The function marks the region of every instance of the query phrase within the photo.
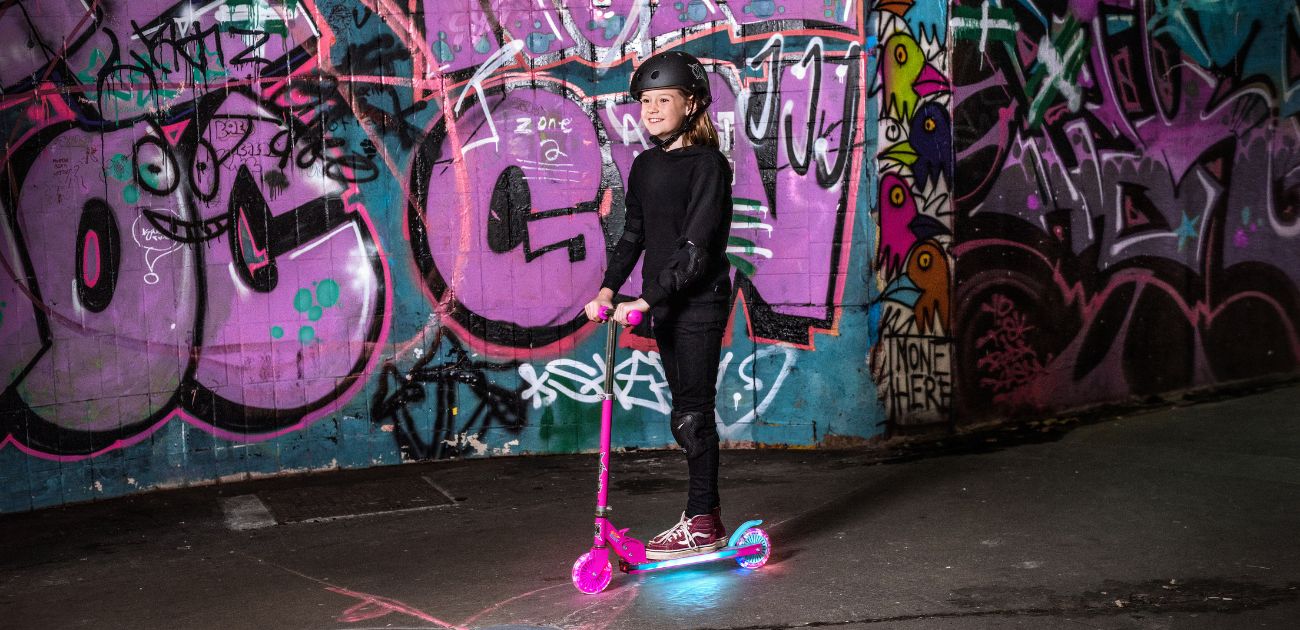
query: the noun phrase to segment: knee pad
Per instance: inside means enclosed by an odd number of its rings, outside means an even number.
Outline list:
[[[673,413],[670,422],[671,431],[675,439],[685,452],[688,459],[693,459],[717,447],[719,440],[714,419],[708,414],[701,412]]]

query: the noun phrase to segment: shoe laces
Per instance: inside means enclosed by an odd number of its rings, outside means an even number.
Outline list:
[[[678,523],[668,530],[665,531],[655,537],[651,542],[669,542],[680,539],[685,542],[690,542],[690,521],[683,512],[682,516]]]

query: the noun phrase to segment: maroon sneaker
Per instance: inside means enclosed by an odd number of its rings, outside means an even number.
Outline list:
[[[726,530],[721,521],[719,508],[715,508],[711,513],[687,518],[683,512],[677,524],[653,538],[646,546],[646,555],[648,560],[664,560],[705,553],[724,548],[727,544]]]
[[[727,531],[722,522],[721,516],[720,507],[715,507],[711,513],[714,523],[714,534],[717,539],[724,541],[724,547],[728,537]]]

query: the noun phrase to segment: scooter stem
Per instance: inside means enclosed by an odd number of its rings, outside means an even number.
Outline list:
[[[599,474],[597,505],[596,515],[603,518],[607,513],[608,480],[611,445],[613,403],[614,391],[615,355],[618,326],[609,319],[612,314],[610,309],[604,307],[599,315],[606,320],[607,334],[605,352],[605,381],[602,395]],[[633,325],[639,324],[643,315],[638,311],[630,311],[627,320]]]
[[[607,502],[609,467],[611,445],[613,396],[610,390],[609,377],[602,397],[601,410],[600,455],[597,506],[597,516],[605,516],[607,509]]]

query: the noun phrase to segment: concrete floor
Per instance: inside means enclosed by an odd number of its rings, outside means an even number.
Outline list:
[[[765,518],[775,547],[769,565],[752,573],[724,561],[640,577],[616,574],[608,591],[596,596],[580,595],[569,583],[569,567],[590,541],[595,469],[594,455],[443,462],[172,491],[0,518],[0,628],[301,628],[305,629],[422,628],[754,629],[791,627],[934,629],[999,628],[1295,628],[1300,614],[1300,385],[1294,384],[1237,398],[1166,408],[1085,424],[996,431],[947,445],[888,451],[725,451],[722,484],[726,521]],[[676,452],[616,453],[611,496],[615,522],[645,539],[672,523],[684,501],[685,466]]]

